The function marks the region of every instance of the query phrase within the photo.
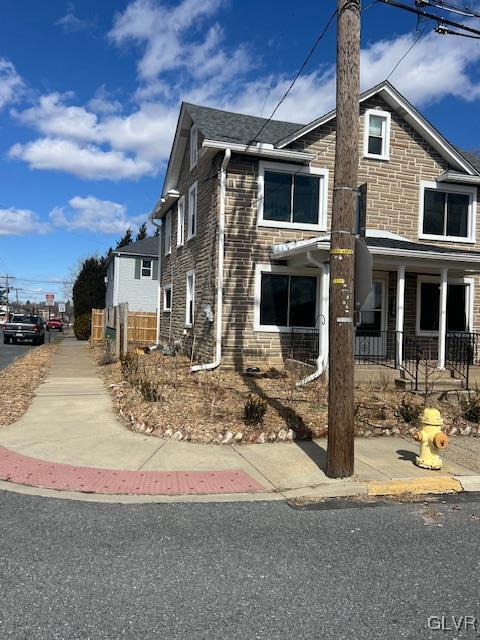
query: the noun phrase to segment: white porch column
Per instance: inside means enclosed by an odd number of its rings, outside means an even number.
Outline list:
[[[404,319],[405,284],[405,265],[398,265],[397,270],[397,280],[396,303],[396,357],[397,367],[401,367],[403,355],[403,341]]]
[[[439,313],[438,355],[438,369],[445,369],[445,358],[446,336],[446,319],[447,297],[447,285],[448,269],[444,268],[441,272],[440,292]]]

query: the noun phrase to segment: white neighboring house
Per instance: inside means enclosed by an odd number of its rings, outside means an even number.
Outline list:
[[[149,237],[131,244],[114,250],[109,257],[107,264],[106,289],[105,307],[111,307],[126,302],[130,311],[156,312],[158,296],[158,237]]]

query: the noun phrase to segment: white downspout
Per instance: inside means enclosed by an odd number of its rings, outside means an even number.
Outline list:
[[[191,372],[205,371],[212,370],[218,367],[221,363],[222,345],[223,311],[223,290],[224,268],[224,247],[225,225],[226,191],[226,170],[231,157],[231,149],[227,148],[221,165],[220,178],[220,201],[219,212],[218,235],[218,263],[216,307],[216,319],[215,360],[210,363],[199,365],[195,365],[191,367]]]
[[[149,217],[149,221],[156,227],[161,231],[159,231],[158,242],[159,247],[158,258],[158,275],[157,298],[157,306],[156,329],[156,337],[155,344],[149,348],[156,349],[159,345],[160,317],[161,311],[160,305],[161,305],[161,255],[161,240],[162,238],[161,233],[162,223],[157,223],[153,217],[153,212]]]
[[[307,251],[306,257],[308,261],[319,269],[321,274],[320,298],[320,323],[325,322],[328,315],[328,274],[326,265],[313,257],[311,251]],[[319,377],[323,372],[325,368],[324,358],[325,358],[324,350],[326,331],[326,324],[319,324],[319,352],[316,361],[316,370],[311,374],[296,383],[297,387],[306,385]]]

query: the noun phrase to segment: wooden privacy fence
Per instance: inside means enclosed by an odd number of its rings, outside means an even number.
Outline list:
[[[156,342],[156,334],[157,320],[156,313],[142,312],[129,312],[127,304],[122,304],[116,307],[110,307],[106,309],[92,309],[91,342],[95,344],[101,343],[106,340],[112,343],[111,347],[117,356],[126,351],[128,345],[137,346],[148,346]]]

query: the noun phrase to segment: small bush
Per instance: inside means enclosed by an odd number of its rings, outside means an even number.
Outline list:
[[[414,402],[410,399],[403,397],[401,403],[397,406],[395,411],[396,415],[406,423],[410,424],[415,423],[418,419],[421,413],[421,407]]]
[[[139,370],[139,358],[137,354],[133,352],[127,352],[121,356],[120,360],[122,373],[125,379],[135,386],[138,378]]]
[[[73,329],[75,337],[79,340],[89,340],[91,333],[91,313],[86,313],[75,318]]]
[[[116,362],[116,358],[114,354],[109,351],[105,351],[107,352],[103,353],[99,360],[99,364],[100,366],[104,366],[112,364]]]
[[[476,424],[480,423],[480,392],[476,392],[464,400],[462,404],[463,414],[466,420]]]
[[[274,367],[270,367],[268,370],[263,373],[263,378],[270,379],[281,379],[289,377],[286,371],[282,371]]]
[[[144,399],[149,402],[158,402],[161,398],[161,394],[159,391],[157,383],[153,381],[146,378],[142,378],[139,382],[137,386]]]
[[[258,396],[249,395],[245,403],[243,411],[243,421],[248,426],[256,426],[262,423],[267,410],[267,402]]]

